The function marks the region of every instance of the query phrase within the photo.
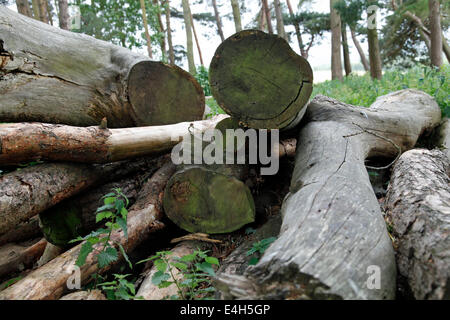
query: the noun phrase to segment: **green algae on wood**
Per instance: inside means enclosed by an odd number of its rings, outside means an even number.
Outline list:
[[[294,122],[299,121],[304,113],[308,101],[312,92],[313,73],[308,61],[294,52],[285,40],[275,35],[270,35],[258,30],[244,30],[230,37],[221,44],[216,51],[210,66],[210,82],[212,93],[221,108],[248,127],[273,129],[286,127]]]

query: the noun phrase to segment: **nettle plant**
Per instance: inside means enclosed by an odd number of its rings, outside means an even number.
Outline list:
[[[92,232],[84,237],[79,237],[69,242],[72,243],[80,242],[84,241],[75,264],[81,268],[86,262],[86,258],[91,252],[95,252],[99,269],[103,269],[118,259],[118,251],[116,245],[131,269],[133,267],[122,245],[118,242],[111,242],[111,235],[114,230],[122,229],[126,238],[128,237],[127,230],[127,220],[129,200],[122,192],[120,188],[116,188],[110,193],[102,197],[104,205],[98,208],[96,212],[96,223],[104,222],[105,227]],[[106,288],[106,294],[109,292],[109,297],[122,298],[134,295],[134,285],[132,290],[131,288],[132,284],[126,281],[126,276],[118,275],[114,275],[115,279],[111,282],[104,282],[98,285],[96,281],[100,278],[98,274],[94,275],[95,282],[94,287]],[[115,286],[115,296],[110,292]],[[127,288],[127,294],[124,293]]]
[[[202,251],[198,249],[192,253],[181,257],[170,258],[174,254],[170,251],[164,251],[158,252],[153,256],[137,263],[152,261],[157,270],[152,278],[152,283],[160,288],[166,288],[173,285],[177,287],[177,294],[166,298],[173,300],[201,300],[212,299],[212,295],[215,291],[215,288],[211,286],[211,277],[215,277],[214,265],[219,267],[219,262],[217,258],[213,257],[207,255],[207,251]]]
[[[252,247],[247,251],[246,255],[248,256],[252,256],[249,262],[249,265],[256,265],[260,259],[263,254],[267,249],[276,239],[276,237],[270,237],[257,242],[253,243]]]

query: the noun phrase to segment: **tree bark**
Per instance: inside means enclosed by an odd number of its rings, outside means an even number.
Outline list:
[[[361,62],[366,72],[370,70],[370,66],[365,54],[357,38],[356,37],[355,30],[351,28],[350,29],[353,42],[355,45],[360,56]]]
[[[450,231],[450,222],[448,218],[450,211],[450,160],[440,150],[431,150],[417,149],[404,153],[394,167],[385,203],[387,215],[392,224],[394,235],[398,243],[398,249],[396,255],[399,273],[406,278],[408,284],[416,299],[446,300],[450,299],[450,255],[448,251],[450,247],[450,239],[448,235]]]
[[[140,0],[140,4],[142,17],[143,21],[146,38],[147,46],[147,50],[149,58],[152,59],[153,57],[152,48],[151,39],[148,26],[147,16],[146,11],[145,2],[144,0]]]
[[[36,238],[42,236],[42,233],[39,226],[39,219],[37,215],[27,221],[19,224],[11,229],[6,233],[0,236],[0,246],[9,243],[17,243]]]
[[[271,15],[267,0],[262,0],[263,8],[266,21],[268,29],[269,34],[273,34],[273,29],[271,19]]]
[[[143,56],[133,53],[127,49],[84,35],[70,32],[42,24],[2,7],[0,13],[0,122],[34,121],[82,126],[98,125],[103,118],[107,118],[109,127],[125,127],[169,124],[200,119],[204,111],[204,92],[193,77],[179,68],[148,60]],[[47,46],[42,46],[42,39],[46,39]]]
[[[275,35],[270,35],[258,30],[244,30],[225,40],[217,49],[210,66],[210,83],[212,93],[221,108],[247,126],[255,128],[266,128],[270,129],[283,128],[295,123],[303,116],[306,104],[311,94],[313,79],[313,72],[308,62],[302,57],[296,54],[285,40]],[[236,61],[246,62],[236,68]]]
[[[163,226],[159,221],[163,216],[160,200],[165,185],[175,169],[172,163],[168,162],[159,170],[155,173],[142,189],[136,202],[129,210],[127,225],[128,233],[128,239],[125,238],[122,230],[113,232],[111,236],[112,241],[121,243],[127,253],[131,252],[137,245],[143,241],[153,232],[162,228]],[[66,290],[66,283],[72,275],[74,266],[80,251],[82,244],[79,244],[30,274],[26,277],[4,290],[0,292],[0,300],[38,300],[59,299]],[[96,257],[93,251],[87,258],[85,263],[80,270],[82,283],[90,280],[90,276],[95,273],[101,273],[107,271],[111,266],[99,270]],[[116,263],[122,260],[121,255]]]
[[[277,31],[278,35],[288,41],[287,35],[286,35],[284,23],[283,18],[280,1],[278,0],[274,0],[274,4],[276,16],[277,24]]]
[[[69,25],[69,20],[70,18],[68,10],[68,4],[67,0],[58,0],[58,4],[59,12],[58,17],[59,15],[59,27],[62,29],[66,30],[70,30]]]
[[[196,69],[194,59],[194,52],[192,36],[192,31],[191,14],[189,4],[189,0],[182,0],[183,10],[184,21],[185,25],[186,34],[187,48],[186,46],[187,53],[188,65],[188,69],[190,74],[196,74]]]
[[[147,163],[148,159],[142,159],[138,161],[103,165],[92,165],[61,163],[57,164],[47,163],[33,166],[6,174],[0,177],[0,235],[4,234],[22,222],[30,218],[64,200],[92,186],[122,177],[135,171]]]
[[[294,23],[294,27],[296,32],[297,39],[301,55],[303,57],[306,59],[307,59],[307,57],[304,47],[302,36],[301,34],[299,25],[296,23]],[[291,18],[295,15],[294,14],[290,0],[286,0],[286,1]]]
[[[369,109],[351,106],[323,96],[318,96],[309,104],[306,116],[307,124],[301,129],[298,141],[296,163],[289,192],[282,206],[283,221],[279,238],[265,252],[258,264],[245,272],[245,277],[230,277],[220,283],[236,296],[246,298],[311,299],[394,299],[396,271],[394,252],[378,202],[371,186],[364,159],[376,157],[395,157],[399,152],[398,147],[403,151],[413,148],[422,133],[438,125],[441,117],[440,108],[430,95],[414,90],[403,90],[379,98]],[[374,282],[371,276],[378,273],[380,282]],[[233,288],[240,288],[239,293]]]
[[[343,24],[342,27],[342,44],[344,61],[344,65],[346,76],[348,76],[352,73],[352,69],[349,51],[349,49],[347,37],[347,28],[346,24]]]
[[[441,24],[441,20],[440,5],[439,0],[428,0],[429,8],[430,30],[431,34],[430,35],[431,47],[430,56],[432,65],[433,65],[439,68],[441,67],[443,63],[442,54],[443,44]]]
[[[376,17],[375,18],[375,27],[368,27],[367,31],[368,37],[369,52],[370,70],[372,79],[378,79],[378,80],[382,79],[382,71],[381,58],[378,37],[378,32],[376,26],[377,26]],[[368,24],[370,21],[370,15],[368,15]]]
[[[40,18],[39,1],[41,0],[32,0],[32,4],[33,16],[35,20],[39,20],[40,22]]]
[[[222,28],[222,23],[218,9],[217,5],[217,1],[216,0],[212,0],[212,3],[214,11],[217,26],[218,30],[218,33],[222,41],[222,43],[225,39]]]
[[[175,58],[173,45],[172,40],[171,22],[170,11],[170,4],[169,0],[166,0],[166,4],[165,11],[166,21],[167,37],[169,49],[169,61],[171,65],[175,65]]]
[[[159,1],[160,0],[153,0],[154,5],[158,6],[157,16],[158,22],[158,30],[161,34],[161,37],[159,41],[160,43],[161,52],[162,56],[162,61],[166,61],[166,48],[165,33],[164,26],[162,20],[161,11],[161,7]]]
[[[90,163],[106,163],[135,158],[143,156],[159,154],[169,151],[193,130],[201,132],[214,128],[217,123],[223,119],[226,115],[220,115],[207,120],[180,123],[172,125],[147,127],[116,129],[105,129],[98,127],[78,127],[40,123],[24,123],[0,124],[0,165],[12,165],[34,160],[45,160]]]
[[[48,6],[47,0],[39,0],[38,4],[39,8],[39,15],[40,21],[45,22],[43,23],[49,24],[49,18],[47,4]]]
[[[37,262],[37,266],[39,267],[43,265],[44,265],[58,256],[63,252],[63,248],[56,246],[51,243],[47,241],[44,252],[42,254]]]
[[[330,26],[332,34],[331,43],[331,62],[332,80],[342,80],[343,78],[342,66],[341,57],[341,20],[337,10],[333,7],[337,0],[330,0]]]
[[[33,17],[29,2],[27,1],[29,0],[16,0],[16,4],[18,12],[26,16],[31,18]]]
[[[237,33],[238,32],[242,31],[241,15],[240,12],[239,4],[238,0],[231,0],[232,11],[235,25],[235,29]]]

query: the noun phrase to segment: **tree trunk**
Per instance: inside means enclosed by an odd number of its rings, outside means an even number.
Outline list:
[[[207,120],[180,123],[173,125],[118,129],[105,129],[98,127],[77,127],[39,123],[24,123],[0,124],[0,140],[1,146],[0,165],[12,165],[38,159],[45,160],[91,163],[103,163],[114,162],[154,154],[159,154],[169,151],[186,136],[189,136],[192,129],[202,132],[212,128],[226,116],[220,115]]]
[[[255,128],[265,128],[269,129],[284,128],[294,123],[302,117],[305,111],[305,106],[311,94],[313,79],[313,72],[308,62],[302,57],[296,54],[285,40],[274,35],[270,35],[258,30],[244,30],[224,41],[217,49],[210,66],[210,83],[212,93],[221,108],[247,126]],[[236,68],[236,61],[246,62]]]
[[[7,244],[0,248],[0,278],[7,276],[10,274],[22,271],[24,269],[33,265],[39,258],[43,253],[47,243],[47,242],[44,238],[30,246],[25,246],[17,244]]]
[[[33,16],[35,20],[39,20],[40,22],[40,15],[39,4],[40,0],[32,0],[32,4]]]
[[[105,116],[110,127],[125,127],[169,124],[200,119],[204,111],[204,92],[193,77],[179,68],[148,60],[143,56],[133,53],[127,49],[83,35],[44,25],[1,6],[0,11],[0,96],[0,122],[34,121],[82,126],[98,125]],[[41,45],[45,38],[46,46]]]
[[[161,12],[161,7],[163,6],[160,6],[159,0],[153,0],[154,5],[157,6],[158,6],[157,16],[158,22],[158,31],[160,32],[161,36],[160,41],[159,39],[162,56],[162,61],[166,61],[166,46],[165,35],[164,26],[162,21]]]
[[[70,18],[68,10],[68,4],[67,0],[58,0],[58,4],[59,12],[58,17],[59,15],[59,27],[62,29],[66,30],[70,30],[69,25],[69,20]]]
[[[152,283],[152,278],[158,270],[154,264],[147,274],[139,289],[136,294],[136,297],[141,297],[145,300],[161,300],[168,299],[175,295],[179,296],[178,288],[174,283],[168,287],[164,288],[160,288]],[[194,241],[184,241],[179,244],[171,250],[172,254],[170,255],[169,260],[173,263],[178,261],[176,260],[186,255],[192,254],[198,247],[198,243]],[[168,279],[168,281],[174,281],[174,277],[178,281],[183,281],[183,275],[178,269],[174,268],[173,275],[173,278]]]
[[[371,27],[370,25],[367,29],[369,52],[370,70],[372,79],[376,79],[381,80],[382,78],[382,70],[380,50],[379,46],[377,26],[376,12],[372,14],[376,15],[375,16],[373,22],[375,25]],[[368,19],[368,24],[372,23],[371,16],[367,13]],[[373,0],[369,0],[369,4],[374,3]]]
[[[222,23],[220,17],[219,10],[218,12],[217,2],[216,0],[212,0],[212,3],[214,11],[216,22],[218,30],[218,33],[222,41],[222,43],[225,39],[222,28]]]
[[[347,37],[347,28],[346,24],[343,24],[342,27],[342,46],[343,50],[344,64],[346,76],[348,76],[352,73],[352,69],[349,51],[349,49]]]
[[[22,14],[31,18],[33,17],[29,2],[27,1],[29,0],[16,0],[17,11]]]
[[[330,25],[332,34],[331,43],[332,50],[331,55],[331,62],[332,80],[342,80],[343,78],[342,66],[341,57],[341,20],[337,10],[333,7],[336,1],[337,0],[330,0]]]
[[[298,24],[294,22],[294,27],[296,32],[297,40],[298,42],[301,55],[303,57],[306,59],[307,59],[306,53],[304,49],[304,46],[302,36],[300,30],[300,28]],[[291,18],[295,15],[294,14],[290,0],[286,0],[286,1],[289,11]]]
[[[38,4],[39,10],[39,15],[40,21],[41,21],[47,24],[49,23],[48,9],[47,6],[48,5],[47,0],[39,0]]]
[[[396,256],[399,273],[406,278],[409,288],[417,299],[446,300],[450,299],[450,255],[448,251],[450,247],[450,222],[448,218],[450,211],[450,161],[440,150],[432,150],[416,149],[403,154],[395,166],[391,177],[385,204],[388,217],[392,225],[394,235],[398,243],[398,248]]]
[[[17,243],[36,238],[42,236],[42,233],[39,226],[39,219],[37,215],[27,221],[19,224],[11,229],[6,233],[0,236],[0,246],[1,246],[7,243]]]
[[[131,252],[136,246],[147,238],[154,231],[161,229],[162,225],[159,221],[163,216],[160,201],[161,194],[168,180],[173,173],[175,169],[172,163],[169,162],[155,173],[142,189],[140,193],[137,201],[129,210],[127,225],[128,233],[128,239],[125,238],[122,230],[113,232],[111,238],[114,243],[118,242],[124,247],[126,252]],[[58,299],[67,290],[66,284],[72,275],[74,267],[82,245],[81,243],[30,274],[26,277],[4,290],[0,292],[0,300],[39,300]],[[111,267],[109,266],[99,270],[95,253],[91,252],[88,256],[85,263],[80,270],[82,283],[87,282],[92,274],[105,272]],[[116,263],[122,260],[122,256],[120,256]]]
[[[238,0],[231,0],[232,11],[235,25],[235,29],[237,33],[238,32],[242,31],[241,15],[240,12],[239,4]]]
[[[188,65],[189,73],[193,75],[196,74],[196,69],[194,59],[194,52],[192,36],[192,31],[191,14],[189,4],[189,0],[182,0],[184,21],[186,33],[187,46],[186,51],[187,49],[187,53]]]
[[[22,222],[32,217],[66,199],[92,186],[107,182],[113,179],[117,179],[135,171],[147,163],[148,159],[141,159],[139,161],[109,164],[100,166],[64,163],[54,164],[50,163],[42,164],[29,167],[0,176],[0,235],[4,234]]]
[[[192,27],[193,32],[196,44],[198,51],[200,62],[203,67],[204,65],[204,64],[201,50],[199,41],[197,35],[193,18],[192,14],[190,12],[190,16]]]
[[[140,4],[142,16],[144,27],[146,38],[147,46],[147,50],[149,58],[152,59],[153,57],[152,48],[151,39],[148,26],[147,16],[146,11],[145,2],[144,0],[140,0]]]
[[[169,0],[166,0],[166,4],[165,11],[166,21],[167,37],[169,49],[169,61],[171,65],[175,65],[175,58],[173,45],[172,40],[171,22],[170,11],[170,4]]]
[[[429,8],[430,29],[431,35],[430,34],[431,46],[430,56],[431,60],[431,64],[439,68],[442,66],[443,62],[442,56],[443,42],[442,35],[441,22],[440,5],[439,0],[428,0]]]
[[[357,38],[356,37],[355,30],[351,28],[350,29],[353,42],[355,45],[360,56],[361,62],[366,72],[370,70],[370,68],[369,63],[361,46]]]
[[[443,33],[444,32],[441,32],[443,45],[443,51],[446,57],[448,62],[450,63],[450,46],[449,46],[445,37]]]
[[[285,31],[285,28],[283,18],[280,1],[278,0],[274,0],[274,4],[276,16],[277,24],[277,31],[278,35],[288,41],[287,35]]]
[[[273,34],[273,29],[271,19],[271,15],[267,0],[262,0],[263,8],[266,21],[268,29],[269,34]]]
[[[306,116],[308,123],[301,129],[298,141],[296,163],[289,194],[285,198],[282,208],[283,221],[279,238],[265,252],[258,264],[245,272],[245,277],[233,277],[221,280],[221,285],[238,297],[248,298],[309,299],[393,299],[395,295],[396,268],[393,248],[377,199],[373,191],[365,165],[365,158],[382,157],[395,157],[399,152],[398,148],[404,151],[413,147],[421,134],[439,124],[441,116],[440,108],[430,95],[414,90],[403,90],[379,98],[369,109],[351,106],[323,96],[318,96],[309,104]],[[240,294],[233,288],[240,288]]]

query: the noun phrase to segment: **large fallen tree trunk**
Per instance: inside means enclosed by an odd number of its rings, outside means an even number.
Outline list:
[[[415,90],[403,90],[379,98],[369,109],[348,105],[324,96],[318,96],[309,104],[306,117],[309,122],[300,131],[295,168],[289,193],[282,206],[283,221],[279,238],[268,248],[258,264],[247,270],[244,277],[226,277],[217,280],[237,297],[254,298],[281,298],[392,299],[395,295],[396,270],[394,252],[378,202],[370,184],[364,160],[373,157],[397,157],[400,149],[404,151],[412,148],[421,134],[439,124],[441,112],[433,98],[426,94]]]
[[[66,163],[45,163],[25,168],[19,171],[15,171],[4,175],[0,177],[0,235],[9,231],[19,224],[60,202],[88,188],[100,183],[104,183],[114,179],[118,179],[135,171],[145,166],[150,167],[155,164],[155,160],[147,159],[142,159],[132,162],[120,162],[103,165],[90,165]]]
[[[86,128],[42,123],[17,123],[0,125],[0,165],[10,165],[38,159],[91,163],[107,163],[170,151],[171,148],[181,141],[184,136],[189,135],[193,132],[198,133],[214,128],[216,124],[227,116],[219,115],[209,120],[186,122],[170,125],[133,128],[111,129],[96,127],[90,127]]]
[[[306,109],[305,107],[312,92],[313,72],[307,60],[295,53],[284,39],[274,35],[270,35],[258,30],[245,30],[235,34],[223,42],[216,51],[210,66],[210,82],[212,94],[222,109],[248,127],[268,129],[282,128],[294,125],[300,121]]]
[[[170,124],[185,121],[200,120],[204,112],[204,95],[201,88],[193,77],[178,67],[150,61],[144,56],[133,53],[129,50],[83,34],[71,32],[56,28],[14,12],[1,5],[0,15],[0,122],[11,122],[34,121],[82,126],[98,125],[105,116],[110,127],[126,127]]]
[[[147,238],[150,233],[160,229],[162,226],[161,219],[163,215],[160,200],[165,186],[168,180],[175,170],[175,166],[170,162],[168,162],[152,176],[142,189],[136,202],[130,209],[127,222],[128,236],[128,240],[124,235],[122,230],[113,232],[111,236],[111,241],[122,244],[127,253],[131,252],[137,245]],[[73,272],[75,267],[75,263],[80,252],[82,244],[79,244],[28,275],[28,276],[4,290],[0,292],[0,300],[29,300],[58,299],[67,289],[66,284]],[[83,283],[90,279],[90,276],[95,273],[101,273],[108,270],[110,265],[99,271],[95,254],[92,251],[88,256],[85,263],[81,268],[81,282]],[[122,259],[121,255],[116,263]]]
[[[450,299],[450,218],[450,161],[445,154],[438,150],[430,150],[416,149],[403,154],[395,166],[391,177],[385,204],[387,214],[393,228],[393,234],[397,240],[397,248],[396,255],[398,268],[400,275],[406,278],[409,288],[416,299],[442,299],[446,300]]]

